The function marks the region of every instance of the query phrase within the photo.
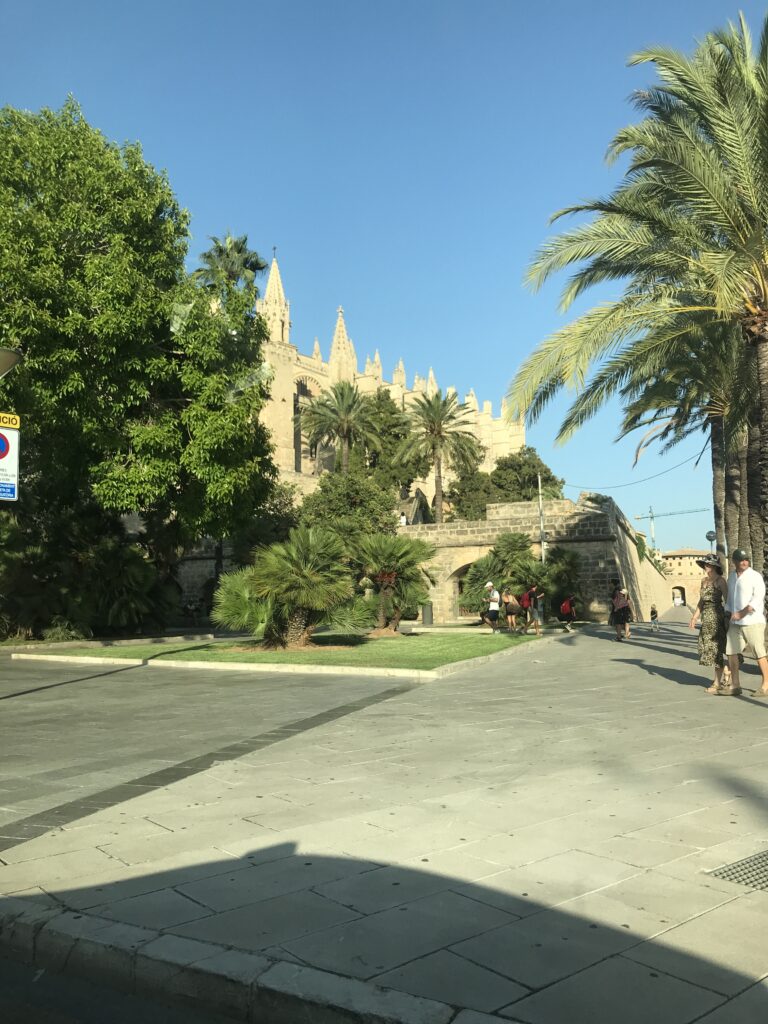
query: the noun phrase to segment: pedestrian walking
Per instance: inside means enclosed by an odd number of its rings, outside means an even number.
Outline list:
[[[536,637],[542,636],[541,629],[544,619],[544,608],[545,592],[538,585],[534,585],[529,594],[531,602],[530,607],[530,614]]]
[[[484,621],[491,627],[493,633],[497,632],[498,626],[500,596],[492,581],[489,581],[485,586],[485,594],[484,601],[488,603],[488,609],[484,612],[483,617]]]
[[[536,586],[528,586],[519,599],[519,603],[525,614],[525,620],[524,625],[521,631],[524,636],[527,633],[533,621],[532,614],[532,607],[535,601],[536,591]]]
[[[573,632],[573,623],[576,617],[576,599],[575,595],[569,595],[561,604],[559,618],[563,626],[565,632]]]
[[[508,626],[510,632],[514,633],[517,629],[517,616],[522,614],[522,609],[517,598],[507,586],[502,592],[501,598]]]
[[[658,615],[658,611],[656,605],[652,603],[650,610],[650,616],[651,630],[654,632],[659,632]]]
[[[716,555],[707,555],[695,563],[706,572],[701,583],[699,600],[690,621],[690,628],[695,629],[700,619],[698,642],[699,665],[714,668],[714,680],[705,692],[714,695],[720,694],[726,689],[730,690],[732,681],[724,679],[726,642],[728,630],[724,605],[728,595],[728,589],[719,560]]]
[[[726,610],[731,615],[726,640],[726,650],[731,676],[731,683],[717,691],[719,695],[741,695],[739,672],[740,656],[747,647],[752,649],[762,676],[762,686],[753,696],[768,699],[768,660],[765,641],[766,620],[764,610],[766,589],[763,575],[751,568],[751,560],[745,551],[738,549],[732,553],[733,570],[728,576]]]
[[[628,595],[627,588],[621,588],[616,591],[612,601],[613,607],[613,621],[616,632],[616,641],[622,641],[625,639],[630,639],[630,623],[632,619],[632,610]]]

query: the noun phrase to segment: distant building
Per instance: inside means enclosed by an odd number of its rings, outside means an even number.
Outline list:
[[[328,359],[324,361],[318,337],[314,339],[311,355],[302,354],[291,341],[290,304],[285,295],[277,260],[273,259],[263,299],[257,301],[257,309],[269,328],[269,340],[265,345],[264,356],[272,371],[271,395],[263,413],[263,421],[271,433],[275,449],[275,460],[282,481],[295,485],[305,494],[315,489],[320,472],[333,465],[333,452],[311,453],[300,428],[301,408],[340,380],[356,384],[361,393],[372,394],[380,387],[386,388],[395,402],[405,411],[418,395],[434,395],[439,387],[432,367],[425,376],[415,374],[411,387],[407,382],[405,366],[401,358],[388,382],[385,378],[379,352],[366,358],[364,369],[360,371],[354,345],[347,332],[343,309],[339,306]],[[503,415],[494,418],[490,400],[480,404],[471,388],[464,399],[470,411],[470,422],[475,435],[486,451],[481,469],[491,471],[499,457],[518,451],[525,443],[524,421],[507,423]],[[433,480],[415,481],[431,500],[434,494]]]
[[[689,549],[685,548],[662,553],[660,557],[666,567],[666,575],[673,592],[673,603],[695,607],[699,597],[699,589],[704,572],[695,561],[711,553],[705,549]]]

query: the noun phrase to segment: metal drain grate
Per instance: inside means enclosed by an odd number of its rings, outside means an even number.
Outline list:
[[[768,890],[768,849],[729,865],[725,865],[707,873],[713,876],[756,889]]]

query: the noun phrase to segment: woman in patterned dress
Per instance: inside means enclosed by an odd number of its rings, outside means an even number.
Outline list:
[[[690,628],[695,629],[698,619],[702,619],[698,640],[699,665],[714,667],[714,682],[705,692],[716,695],[725,692],[730,681],[724,679],[725,654],[727,626],[724,604],[727,597],[727,585],[722,575],[723,571],[718,559],[715,555],[708,555],[695,563],[704,569],[705,575],[701,583],[700,598],[690,622]]]

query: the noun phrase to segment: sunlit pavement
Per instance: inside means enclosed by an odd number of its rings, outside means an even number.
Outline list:
[[[303,676],[272,678],[140,669],[84,671],[79,667],[2,662],[4,733],[0,891],[45,907],[54,899],[81,914],[151,930],[137,962],[147,965],[154,949],[193,939],[203,962],[225,946],[248,952],[267,977],[281,960],[424,998],[406,1003],[413,1020],[481,1024],[468,1010],[531,1024],[622,1022],[749,1024],[768,1017],[767,893],[710,875],[709,871],[768,849],[768,704],[750,696],[760,681],[753,665],[744,666],[742,698],[711,697],[704,692],[709,676],[697,665],[694,633],[662,622],[660,634],[636,625],[631,642],[616,643],[607,627],[525,645],[504,660],[429,684]]]

